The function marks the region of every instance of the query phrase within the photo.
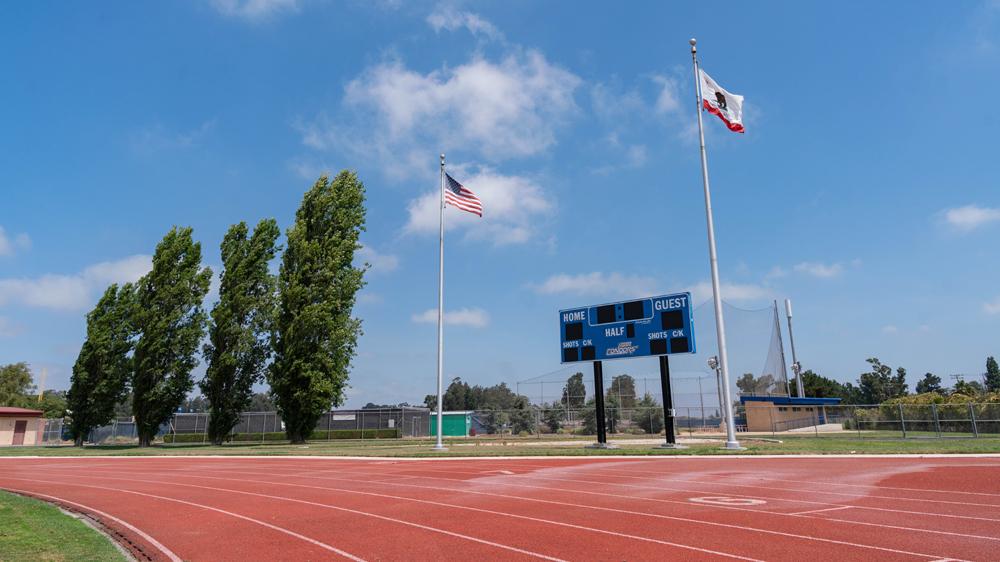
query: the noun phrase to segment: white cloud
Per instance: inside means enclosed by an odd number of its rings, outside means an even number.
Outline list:
[[[730,302],[754,301],[774,298],[771,289],[757,285],[749,284],[736,284],[722,283],[721,290],[723,301]],[[702,281],[687,289],[692,295],[692,300],[696,303],[702,302],[713,298],[713,291],[711,281]]]
[[[652,76],[653,81],[661,87],[654,107],[656,112],[660,115],[678,112],[681,107],[678,91],[678,81],[669,77],[660,75]]]
[[[96,300],[96,294],[112,283],[134,282],[150,270],[152,257],[144,255],[135,255],[121,260],[97,263],[74,275],[46,274],[36,278],[12,278],[0,279],[0,305],[11,303],[16,305],[69,311],[85,309]]]
[[[426,19],[427,23],[438,33],[442,30],[453,31],[464,28],[474,35],[480,35],[492,39],[502,39],[503,35],[494,25],[477,14],[465,11],[458,11],[451,7],[438,6]]]
[[[831,278],[840,275],[844,269],[842,263],[825,264],[817,262],[803,262],[795,265],[793,268],[796,272],[803,273],[820,278]]]
[[[765,276],[765,280],[775,279],[784,277],[788,275],[788,271],[780,266],[774,266]]]
[[[298,125],[305,144],[315,149],[346,148],[360,157],[376,157],[390,176],[411,178],[416,170],[435,170],[427,161],[437,159],[427,153],[427,146],[439,147],[447,152],[453,148],[477,152],[492,160],[536,155],[556,143],[555,132],[577,109],[573,94],[581,80],[570,72],[550,63],[537,51],[517,51],[497,63],[477,56],[466,64],[425,73],[412,70],[399,61],[384,62],[368,69],[345,87],[344,109],[352,112],[353,123],[332,125],[322,116],[316,123]]]
[[[163,125],[158,123],[135,133],[131,135],[130,144],[133,151],[139,154],[148,155],[167,150],[184,149],[196,146],[214,130],[217,121],[211,118],[192,130],[179,132],[167,130]]]
[[[652,277],[625,274],[614,272],[607,275],[601,271],[574,275],[562,273],[551,276],[542,283],[530,286],[539,294],[568,294],[577,296],[633,298],[671,292],[676,289],[665,290],[661,282]],[[773,298],[773,294],[769,288],[750,284],[733,284],[723,283],[722,288],[723,299],[728,302],[763,300]],[[692,293],[692,299],[696,304],[712,298],[713,294],[711,282],[706,280],[680,289]]]
[[[985,313],[992,315],[1000,315],[1000,297],[998,297],[993,300],[989,302],[983,303],[983,309]]]
[[[641,167],[646,161],[648,157],[648,151],[645,145],[632,145],[626,149],[626,160],[631,167]]]
[[[882,327],[881,331],[886,334],[894,334],[898,332],[898,330],[897,326],[893,325],[886,325]]]
[[[1000,222],[1000,208],[982,207],[974,204],[948,209],[943,212],[945,221],[951,226],[962,231],[970,231],[993,222]]]
[[[12,337],[20,333],[20,327],[14,325],[9,318],[0,316],[0,338],[5,337]]]
[[[644,115],[648,114],[648,108],[641,95],[635,90],[619,93],[612,91],[612,87],[606,84],[598,83],[591,88],[590,93],[593,111],[599,118],[616,124],[631,117]]]
[[[578,296],[588,296],[621,297],[625,298],[642,296],[656,293],[657,281],[650,277],[631,275],[626,275],[616,272],[608,274],[601,272],[592,272],[574,275],[562,273],[551,276],[540,284],[531,287],[539,294],[568,294]]]
[[[463,308],[444,312],[444,321],[445,325],[466,326],[480,328],[485,327],[489,324],[490,318],[487,312],[478,308]],[[429,309],[421,313],[412,315],[411,320],[416,323],[437,323],[438,309]]]
[[[14,256],[18,251],[30,249],[31,244],[30,237],[25,233],[20,233],[12,237],[8,236],[4,228],[0,225],[0,257],[5,256]]]
[[[282,12],[294,12],[298,10],[298,0],[211,0],[211,5],[222,15],[239,18],[249,21],[260,21]]]
[[[492,241],[494,245],[502,245],[523,243],[533,239],[539,219],[548,214],[554,205],[534,181],[526,177],[501,175],[488,168],[481,168],[478,173],[465,172],[465,166],[456,166],[451,174],[479,197],[483,203],[484,213],[482,218],[450,207],[446,210],[446,228],[450,230],[464,230],[468,238]],[[439,189],[434,189],[411,201],[409,205],[409,219],[404,231],[419,234],[437,233],[439,227]]]
[[[395,271],[399,265],[399,258],[395,255],[381,253],[370,246],[364,245],[361,249],[357,251],[356,257],[362,262],[366,262],[372,266],[370,272],[375,274]]]

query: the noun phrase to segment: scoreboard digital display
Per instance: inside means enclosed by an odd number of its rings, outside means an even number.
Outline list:
[[[696,352],[690,293],[679,293],[559,311],[562,363],[585,361],[597,361]]]

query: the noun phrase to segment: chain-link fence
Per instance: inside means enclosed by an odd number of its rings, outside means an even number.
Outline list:
[[[734,422],[739,432],[752,435],[832,437],[866,439],[964,438],[1000,437],[1000,403],[906,405],[902,404],[783,406],[757,402],[734,407]],[[497,437],[556,438],[560,436],[593,436],[597,434],[596,408],[592,407],[568,408],[544,408],[531,405],[521,409],[476,410],[470,414],[464,435],[446,433],[446,437]],[[428,409],[414,407],[331,411],[321,416],[310,438],[314,440],[429,437],[432,417]],[[608,433],[613,436],[654,436],[664,434],[664,416],[662,406],[637,403],[626,407],[607,407],[605,413]],[[718,408],[675,408],[674,429],[679,437],[706,437],[724,434],[724,424]],[[284,441],[284,425],[277,412],[249,412],[243,414],[231,437],[234,442]],[[170,424],[163,425],[158,435],[166,443],[207,443],[208,413],[175,414]],[[135,423],[124,417],[92,431],[87,442],[104,445],[137,443]],[[45,420],[41,434],[43,445],[58,445],[70,442],[63,420]]]
[[[1000,404],[874,405],[816,405],[782,406],[759,402],[747,407],[742,404],[734,408],[734,421],[739,433],[758,435],[830,437],[867,439],[1000,437]],[[472,412],[467,431],[467,437],[515,436],[539,438],[562,435],[592,436],[597,434],[596,409],[592,407],[570,408],[542,408],[531,406],[514,410],[481,410]],[[664,430],[664,413],[661,405],[649,406],[640,403],[629,407],[606,407],[605,414],[608,434],[622,436],[661,435]],[[721,436],[725,431],[723,421],[717,408],[675,408],[674,431],[680,437]]]
[[[350,410],[337,410],[324,413],[319,419],[311,436],[312,439],[374,438],[420,436],[428,435],[430,413],[427,408],[411,407]],[[252,441],[283,440],[285,428],[279,412],[245,412],[240,415],[240,420],[231,433],[234,441]],[[206,413],[179,413],[174,415],[171,425],[170,434],[165,440],[169,442],[185,442],[208,441],[207,431],[210,415]]]

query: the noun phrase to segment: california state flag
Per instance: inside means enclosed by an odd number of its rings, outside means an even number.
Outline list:
[[[742,108],[744,97],[727,91],[720,86],[708,75],[703,70],[699,70],[701,81],[701,88],[704,108],[722,119],[730,130],[740,133],[745,133],[742,121]]]

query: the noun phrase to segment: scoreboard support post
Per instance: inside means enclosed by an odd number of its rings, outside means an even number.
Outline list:
[[[670,379],[669,355],[660,355],[659,360],[661,386],[664,414],[665,443],[659,446],[662,448],[669,448],[673,449],[686,448],[684,445],[677,445],[674,427],[675,411],[673,407]]]
[[[615,447],[607,444],[606,422],[604,392],[603,375],[603,366],[601,361],[593,361],[595,399],[597,434],[597,444],[587,447],[606,449]]]

